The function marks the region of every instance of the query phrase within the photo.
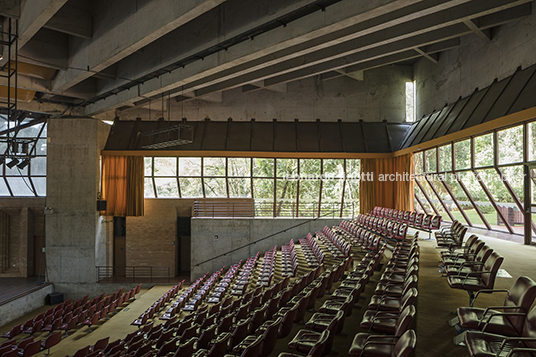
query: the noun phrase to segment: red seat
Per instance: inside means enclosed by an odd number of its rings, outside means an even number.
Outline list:
[[[1,335],[0,337],[7,338],[12,338],[20,334],[22,329],[22,324],[17,324],[19,325],[14,326],[11,330]]]
[[[330,338],[330,331],[324,330],[319,339],[311,349],[307,355],[307,357],[319,357],[327,355],[330,352],[326,348],[327,343]],[[277,357],[303,357],[303,355],[294,354],[288,353],[280,353]]]
[[[309,352],[315,344],[319,341],[322,336],[322,333],[312,331],[308,330],[299,330],[295,337],[287,344],[290,349],[294,349],[300,352]],[[335,334],[335,332],[338,328],[338,324],[342,322],[343,316],[339,314],[339,318],[332,321],[326,330],[330,332],[330,336],[326,345],[326,351],[332,350],[331,348]]]
[[[41,341],[41,349],[46,349],[48,350],[46,354],[50,354],[50,348],[58,344],[61,340],[61,331],[59,331],[49,335],[46,339]]]
[[[352,345],[348,353],[353,356],[372,357],[408,357],[414,350],[416,343],[416,335],[414,330],[407,330],[400,338],[388,336],[375,335],[368,338],[363,345],[359,346]]]

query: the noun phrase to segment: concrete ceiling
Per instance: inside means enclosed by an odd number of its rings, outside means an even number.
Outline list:
[[[9,19],[18,19],[18,61],[52,69],[56,72],[51,79],[35,78],[28,74],[19,74],[19,88],[37,92],[31,102],[19,104],[19,108],[32,111],[55,113],[69,110],[77,114],[89,115],[112,114],[128,108],[145,106],[151,101],[159,101],[163,94],[181,101],[193,100],[221,101],[221,92],[240,87],[244,93],[258,89],[284,91],[286,83],[317,75],[324,80],[345,76],[359,80],[365,70],[424,57],[436,63],[440,53],[459,45],[459,37],[467,35],[479,36],[484,41],[489,41],[496,27],[531,14],[531,0],[375,0],[371,1],[339,0],[124,0],[1,0],[0,15],[4,17],[3,30],[7,31]],[[0,66],[9,62],[7,46],[3,46],[3,57]]]

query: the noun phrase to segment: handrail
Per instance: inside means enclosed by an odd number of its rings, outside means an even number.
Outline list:
[[[144,282],[170,282],[171,278],[170,273],[170,267],[166,266],[96,266],[97,282],[122,282],[120,283],[131,282],[135,283]]]
[[[309,219],[308,220],[295,225],[277,232],[264,237],[239,247],[231,250],[225,253],[220,254],[204,261],[198,263],[193,266],[199,267],[200,265],[225,256],[229,254],[257,243],[285,232],[311,222],[315,221],[320,218],[333,214],[333,212],[330,212],[323,215]]]

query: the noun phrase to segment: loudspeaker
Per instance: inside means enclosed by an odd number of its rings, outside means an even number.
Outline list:
[[[63,302],[63,293],[52,293],[47,295],[46,296],[45,301],[47,305],[56,305]]]
[[[107,201],[103,200],[97,200],[97,211],[105,211],[107,206]]]

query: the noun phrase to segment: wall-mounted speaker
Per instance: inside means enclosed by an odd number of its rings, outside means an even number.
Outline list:
[[[107,201],[103,200],[97,200],[97,211],[105,211],[107,206]]]

